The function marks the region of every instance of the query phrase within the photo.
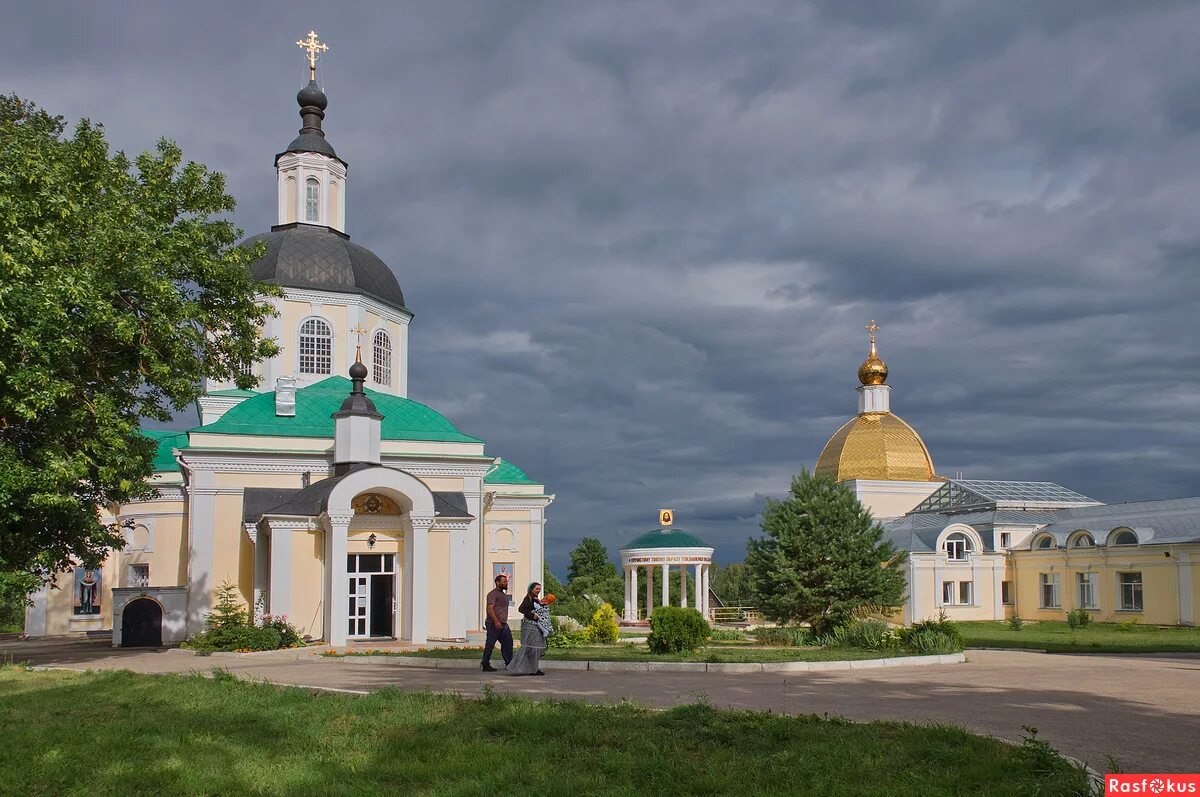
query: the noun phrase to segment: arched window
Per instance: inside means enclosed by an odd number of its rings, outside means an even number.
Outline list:
[[[390,339],[386,332],[381,330],[376,332],[373,338],[373,382],[382,385],[390,385],[392,369],[392,348]]]
[[[308,222],[319,222],[319,216],[320,184],[316,178],[310,177],[305,180],[306,187],[305,200],[305,220]]]
[[[303,322],[300,331],[298,351],[299,351],[299,371],[303,374],[330,374],[332,370],[332,336],[330,326],[321,319],[312,318]]]
[[[1048,535],[1043,535],[1036,540],[1034,548],[1038,549],[1050,549],[1056,547],[1053,536]]]
[[[1111,544],[1116,546],[1137,545],[1138,541],[1137,535],[1131,530],[1126,529],[1117,532],[1113,535]]]
[[[1085,531],[1081,531],[1072,538],[1071,547],[1077,548],[1095,547],[1095,541],[1091,534]]]
[[[960,533],[954,533],[947,537],[944,546],[949,560],[956,561],[966,561],[968,553],[972,552],[973,548],[970,540],[966,534]]]

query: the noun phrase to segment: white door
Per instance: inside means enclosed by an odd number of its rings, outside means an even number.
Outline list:
[[[367,637],[370,626],[370,577],[365,575],[350,575],[348,589],[348,616],[349,620],[348,637]]]

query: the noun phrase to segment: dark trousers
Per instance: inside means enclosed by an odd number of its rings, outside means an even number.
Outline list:
[[[489,618],[486,622],[486,629],[487,633],[481,666],[485,668],[489,666],[494,647],[499,640],[502,655],[506,668],[513,658],[513,637],[508,624],[504,623],[500,629],[496,628],[494,622]]]

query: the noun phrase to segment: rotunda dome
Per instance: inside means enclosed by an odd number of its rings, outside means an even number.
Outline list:
[[[368,249],[350,241],[348,237],[327,227],[294,223],[273,227],[270,232],[251,237],[241,244],[245,247],[264,240],[267,246],[265,254],[250,266],[253,276],[258,280],[287,287],[321,290],[367,295],[398,309],[405,309],[404,297],[396,276],[382,260]]]

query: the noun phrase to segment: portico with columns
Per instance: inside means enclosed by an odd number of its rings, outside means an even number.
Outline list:
[[[620,553],[625,585],[625,608],[623,622],[634,623],[639,621],[637,597],[640,577],[644,577],[645,601],[648,620],[655,606],[667,606],[670,601],[670,578],[679,578],[679,606],[696,608],[704,617],[709,618],[709,573],[714,549],[689,532],[667,526],[639,536],[621,548]],[[688,569],[692,571],[692,588],[690,597],[687,585]],[[655,578],[657,572],[660,600],[655,602]]]

